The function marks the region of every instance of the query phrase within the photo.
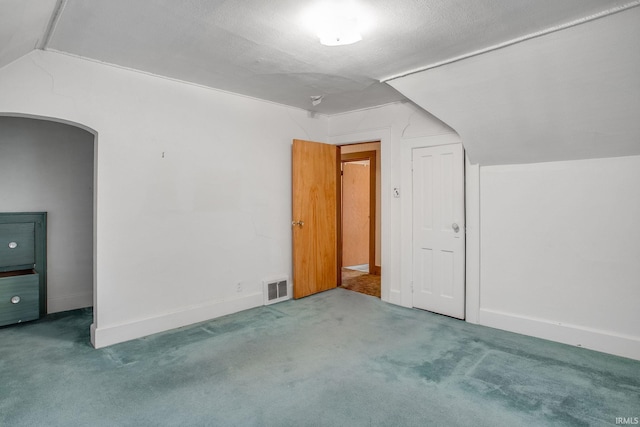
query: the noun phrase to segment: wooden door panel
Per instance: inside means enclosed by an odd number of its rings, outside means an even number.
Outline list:
[[[344,267],[370,263],[369,256],[370,221],[369,217],[370,203],[370,166],[360,163],[352,163],[347,162],[343,164],[342,187],[342,263]],[[370,269],[374,267],[370,264]]]
[[[337,287],[338,282],[338,226],[337,221],[339,186],[338,173],[339,159],[337,146],[309,141],[294,140],[292,155],[292,176],[293,280],[294,298],[300,298]]]

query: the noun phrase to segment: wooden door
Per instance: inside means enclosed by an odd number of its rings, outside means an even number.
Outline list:
[[[368,198],[369,202],[368,213],[369,234],[367,239],[368,243],[368,254],[369,274],[380,275],[380,270],[376,265],[376,224],[377,174],[376,170],[377,166],[376,151],[367,151],[343,153],[341,149],[341,160],[343,167],[354,161],[369,161],[369,175]],[[339,228],[342,237],[339,242],[342,247],[343,254],[341,256],[342,266],[349,266],[345,262],[344,255],[345,245],[349,243],[345,241],[345,225],[343,224]],[[338,218],[344,220],[344,212],[348,209],[347,205],[349,196],[345,192],[343,187],[342,198],[342,215]],[[345,176],[343,174],[342,179],[344,185]]]
[[[338,245],[339,179],[339,147],[322,143],[298,140],[294,140],[292,155],[292,202],[293,266],[293,280],[294,298],[300,298],[337,287],[339,281]]]
[[[342,266],[347,267],[368,264],[370,270],[374,268],[369,259],[370,237],[370,220],[369,216],[370,208],[370,168],[368,162],[343,162],[342,168]]]
[[[446,315],[463,319],[465,314],[465,237],[464,194],[464,158],[461,144],[451,144],[413,150],[413,288],[413,306]]]

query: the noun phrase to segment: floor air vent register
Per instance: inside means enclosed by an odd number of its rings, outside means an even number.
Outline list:
[[[264,305],[268,305],[290,299],[291,292],[288,281],[285,277],[280,279],[272,279],[263,281],[264,287]]]

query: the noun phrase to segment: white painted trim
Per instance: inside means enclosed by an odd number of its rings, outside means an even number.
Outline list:
[[[344,145],[358,143],[380,141],[381,183],[381,234],[380,238],[381,252],[381,299],[387,302],[391,302],[391,284],[394,283],[394,271],[392,257],[392,239],[391,226],[393,219],[391,206],[392,180],[392,164],[391,157],[392,151],[391,130],[390,126],[385,128],[375,129],[365,131],[341,134],[328,137],[328,142],[335,145]]]
[[[635,7],[640,6],[640,0],[635,0],[624,5],[618,6],[581,18],[535,32],[513,39],[497,44],[438,62],[386,77],[379,79],[382,83],[439,67],[463,60],[486,53],[497,50],[535,38],[563,30],[595,20],[609,16]]]
[[[58,24],[62,12],[66,6],[67,0],[56,0],[56,4],[54,8],[43,36],[36,47],[38,49],[45,50],[49,44],[51,38]]]
[[[95,318],[95,314],[94,316],[94,324],[93,322],[90,326],[90,339],[91,343],[94,348],[97,348],[95,344],[96,329]]]
[[[77,294],[61,296],[56,298],[47,298],[47,314],[66,311],[84,307],[91,307],[93,304],[93,292],[86,292]]]
[[[402,305],[401,302],[401,293],[399,289],[390,289],[389,298],[388,302],[392,304],[398,305]]]
[[[65,119],[56,117],[37,114],[33,114],[24,112],[6,111],[0,111],[0,117],[9,117],[26,118],[39,120],[48,121],[69,125],[73,127],[79,128],[88,132],[92,134],[97,137],[98,134],[97,131],[90,127],[81,123],[70,120]]]
[[[479,324],[486,326],[575,346],[581,347],[629,358],[640,360],[640,337],[631,336],[570,324],[493,310],[481,308],[479,314]]]
[[[427,136],[412,138],[401,138],[401,145],[401,226],[401,244],[400,248],[401,256],[399,293],[400,291],[400,305],[407,307],[413,307],[412,294],[412,244],[413,240],[412,229],[413,218],[412,217],[412,153],[414,149],[419,148],[453,144],[457,144],[462,142],[458,134],[453,133],[433,136]]]
[[[246,296],[215,301],[202,305],[189,307],[182,310],[150,318],[137,320],[132,322],[106,327],[96,327],[95,323],[91,325],[91,342],[95,348],[100,348],[181,327],[227,315],[263,305],[263,293],[255,293]]]
[[[478,164],[472,165],[465,154],[465,205],[466,227],[466,265],[465,276],[466,292],[465,319],[467,322],[477,324],[479,315],[480,305],[480,271],[481,267],[480,236],[480,168]]]
[[[98,194],[99,186],[98,175],[99,171],[98,156],[99,149],[101,146],[98,142],[99,137],[97,131],[94,134],[94,147],[93,188],[93,271],[93,322],[91,326],[91,341],[93,345],[94,331],[98,322],[98,267],[99,269],[98,260]]]

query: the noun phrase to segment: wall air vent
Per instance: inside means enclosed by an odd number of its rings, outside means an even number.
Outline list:
[[[291,289],[289,285],[288,279],[286,278],[269,279],[263,281],[264,291],[264,305],[268,305],[290,299],[291,297]]]

